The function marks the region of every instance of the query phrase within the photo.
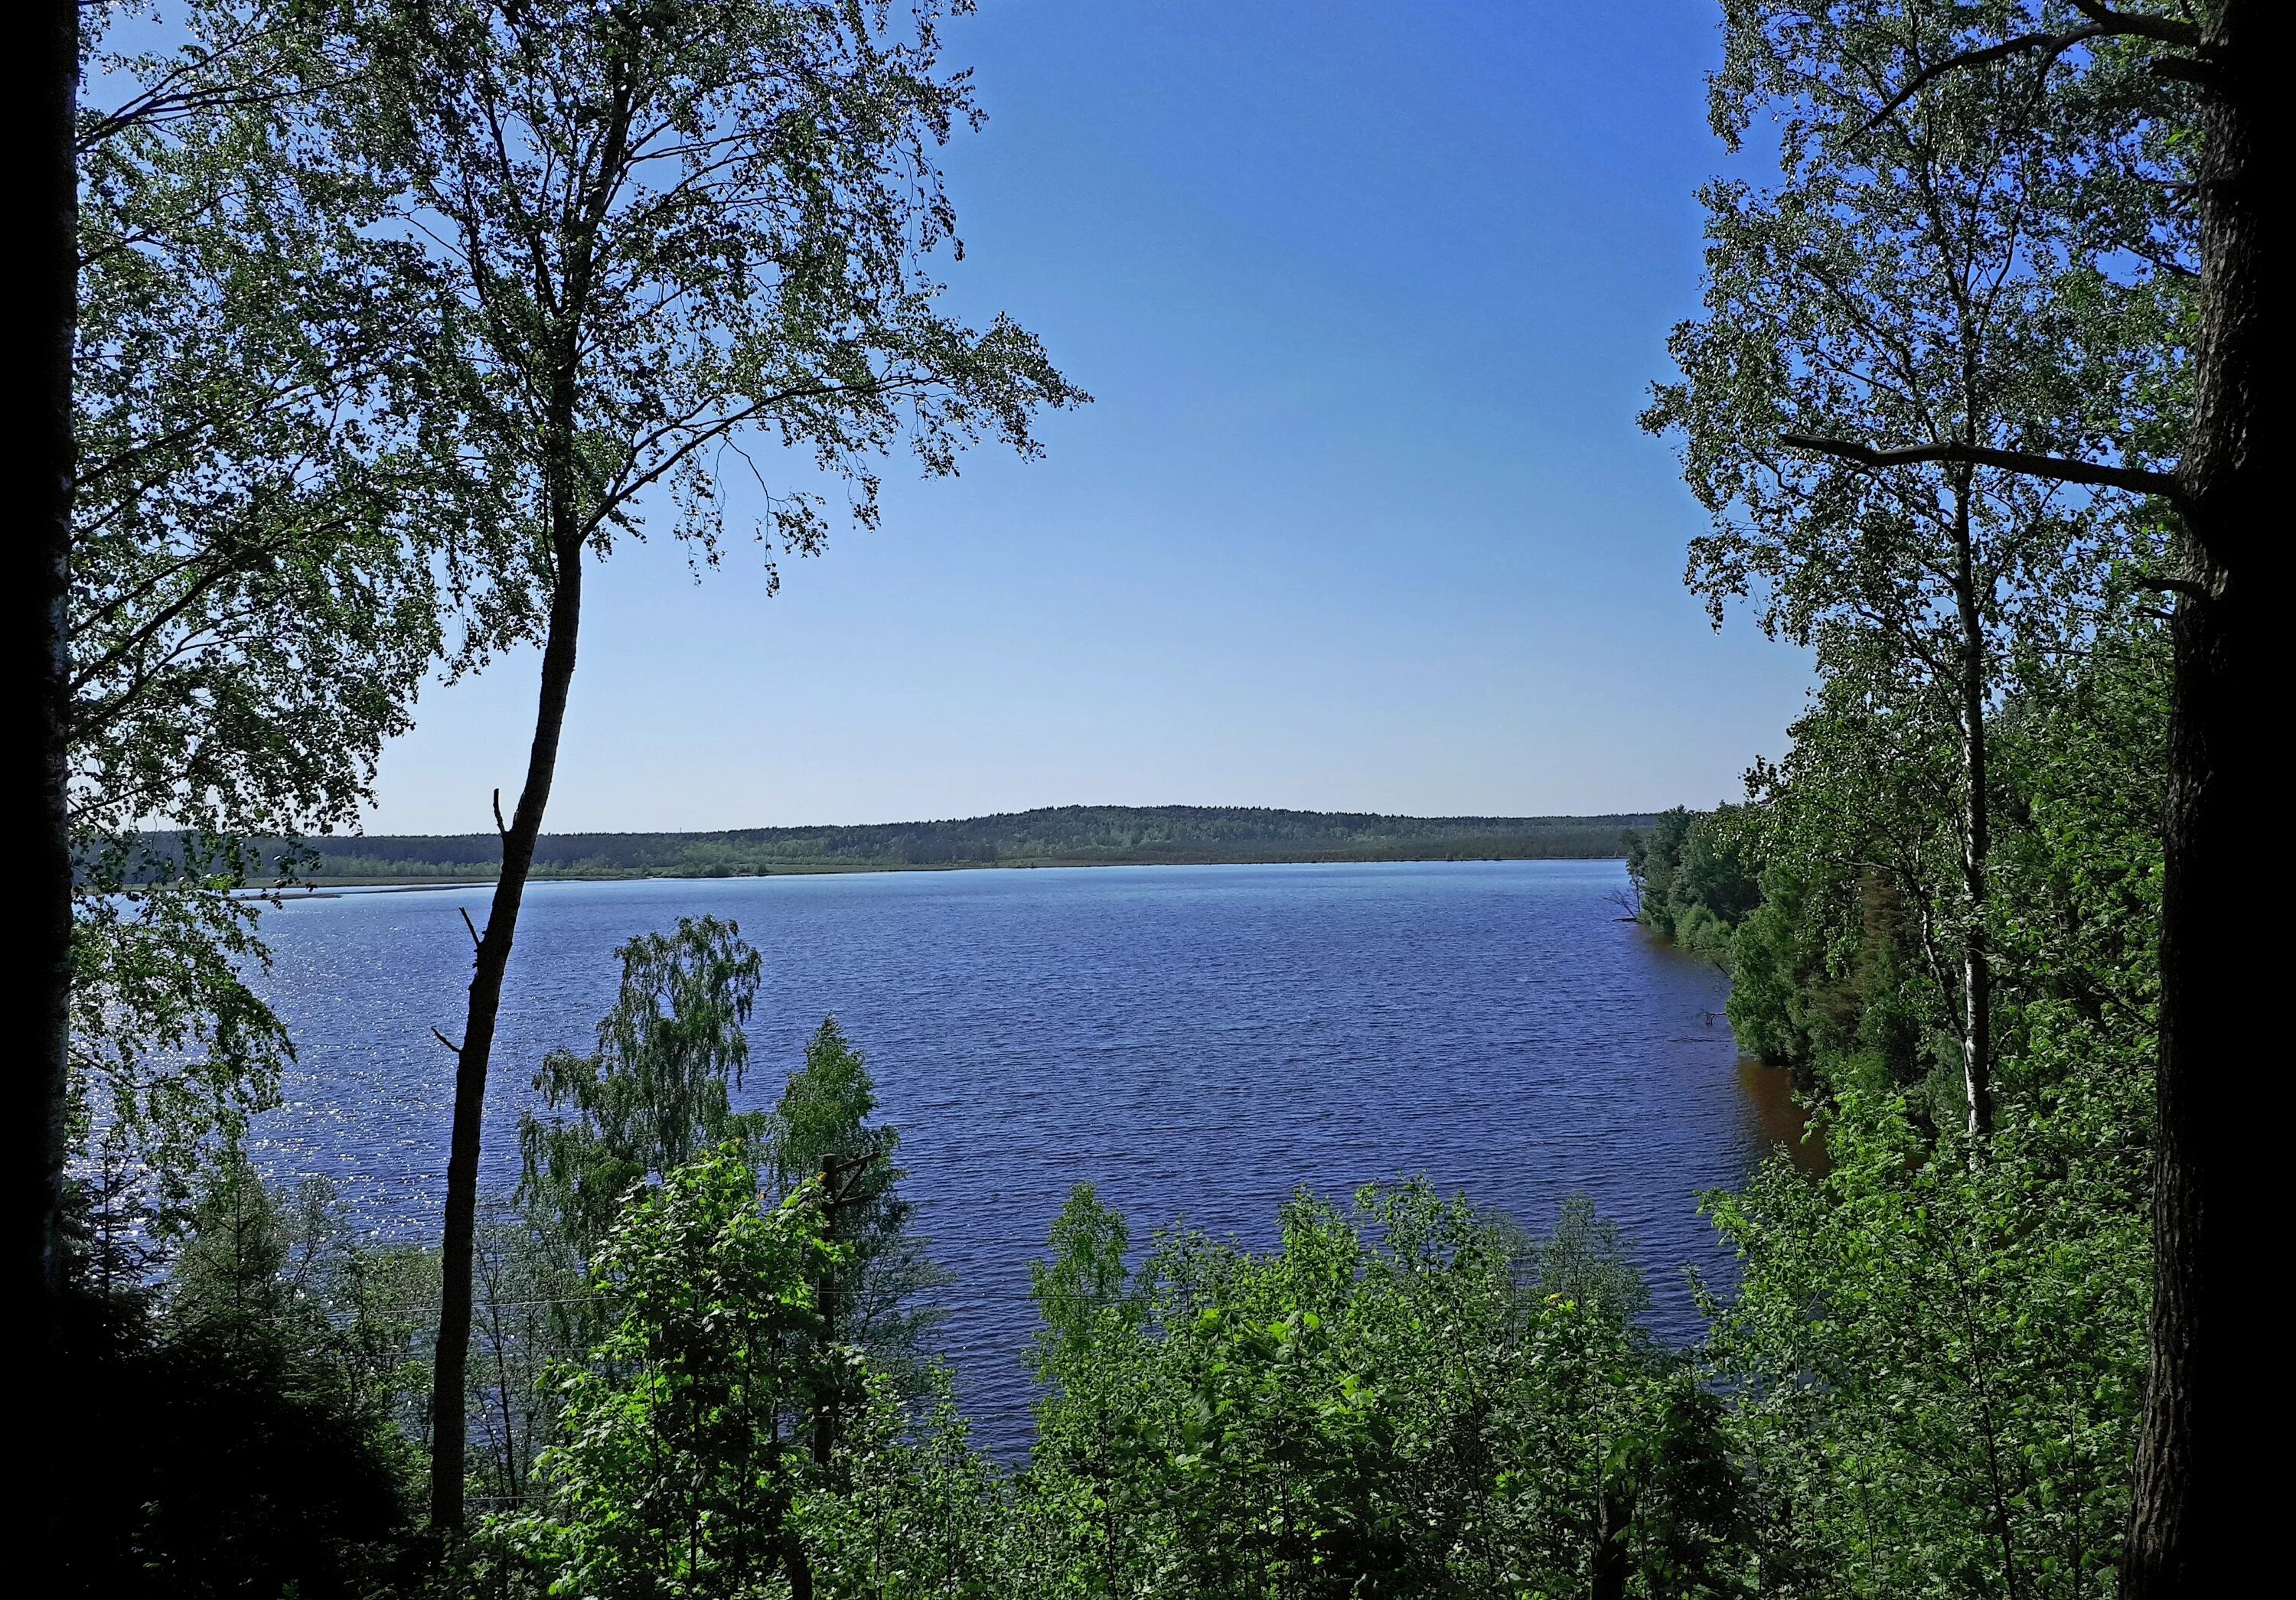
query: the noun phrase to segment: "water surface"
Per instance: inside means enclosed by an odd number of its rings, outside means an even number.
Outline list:
[[[1033,1324],[1025,1270],[1072,1183],[1088,1179],[1132,1218],[1136,1240],[1174,1217],[1253,1244],[1271,1242],[1275,1208],[1300,1185],[1341,1194],[1365,1182],[1417,1173],[1544,1230],[1566,1196],[1584,1190],[1631,1235],[1655,1292],[1658,1331],[1685,1340],[1697,1328],[1680,1266],[1727,1275],[1695,1195],[1734,1182],[1781,1135],[1774,1100],[1742,1075],[1725,1021],[1723,978],[1618,920],[1624,871],[1615,861],[1048,869],[539,884],[529,890],[507,986],[486,1120],[484,1183],[505,1191],[516,1181],[515,1128],[535,1063],[551,1047],[585,1048],[618,983],[617,943],[701,912],[734,919],[765,957],[744,1104],[769,1104],[821,1018],[833,1013],[869,1058],[935,1253],[959,1274],[945,1340],[980,1432],[1002,1448],[1025,1434],[1028,1386],[1018,1359]],[[459,1035],[471,948],[459,912],[484,922],[487,890],[315,897],[267,914],[264,927],[278,959],[268,987],[301,1051],[283,1108],[263,1121],[260,1156],[275,1174],[329,1176],[364,1225],[386,1238],[436,1235],[455,1064],[430,1030]]]

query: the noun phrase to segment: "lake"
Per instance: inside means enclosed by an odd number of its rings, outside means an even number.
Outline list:
[[[1255,1245],[1273,1240],[1275,1208],[1300,1185],[1341,1195],[1363,1183],[1418,1173],[1544,1232],[1565,1198],[1582,1190],[1631,1235],[1655,1294],[1656,1331],[1680,1342],[1698,1330],[1681,1266],[1731,1277],[1695,1196],[1733,1184],[1792,1126],[1775,1076],[1741,1064],[1724,1019],[1725,980],[1620,919],[1625,871],[1613,861],[1005,870],[538,884],[529,889],[505,996],[486,1120],[484,1183],[506,1192],[517,1179],[516,1126],[535,1063],[554,1046],[586,1051],[618,984],[617,943],[703,912],[734,920],[765,958],[743,1105],[770,1104],[823,1016],[833,1013],[869,1059],[933,1253],[958,1273],[943,1340],[980,1438],[1003,1451],[1026,1437],[1029,1385],[1019,1358],[1034,1324],[1026,1269],[1072,1183],[1088,1179],[1132,1220],[1136,1243],[1174,1218]],[[258,1157],[275,1176],[327,1176],[364,1227],[386,1239],[436,1237],[455,1064],[430,1029],[460,1035],[471,947],[459,911],[484,923],[487,890],[346,892],[290,901],[263,921],[277,962],[266,987],[301,1052],[281,1107],[260,1122]]]

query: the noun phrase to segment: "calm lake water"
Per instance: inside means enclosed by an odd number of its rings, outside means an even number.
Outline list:
[[[1733,1184],[1792,1126],[1770,1075],[1741,1066],[1723,1019],[1724,980],[1618,920],[1623,867],[1613,861],[1016,870],[543,884],[529,890],[509,979],[486,1121],[485,1183],[504,1192],[516,1182],[515,1127],[536,1063],[552,1047],[586,1049],[618,982],[617,943],[698,913],[735,919],[766,961],[743,1104],[770,1104],[821,1018],[833,1013],[868,1056],[935,1254],[958,1273],[943,1341],[981,1437],[1002,1449],[1025,1436],[1028,1383],[1019,1359],[1033,1325],[1025,1269],[1072,1183],[1088,1179],[1133,1221],[1136,1241],[1176,1218],[1255,1245],[1273,1240],[1275,1208],[1300,1185],[1341,1195],[1366,1182],[1419,1173],[1543,1232],[1566,1196],[1584,1190],[1635,1238],[1665,1337],[1689,1339],[1698,1323],[1678,1269],[1693,1262],[1726,1284],[1728,1267],[1695,1206],[1699,1191]],[[460,1035],[470,948],[459,910],[484,922],[486,890],[347,893],[291,902],[264,919],[278,962],[267,988],[301,1050],[284,1106],[262,1123],[260,1158],[275,1176],[328,1176],[363,1224],[385,1238],[432,1236],[440,1207],[454,1063],[429,1030]]]

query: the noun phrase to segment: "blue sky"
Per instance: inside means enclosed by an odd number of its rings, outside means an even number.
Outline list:
[[[968,257],[949,270],[955,304],[977,318],[1004,308],[1034,330],[1096,404],[1046,421],[1042,462],[975,454],[953,481],[892,465],[881,529],[842,534],[819,559],[787,562],[775,598],[739,552],[697,586],[673,541],[624,547],[594,574],[551,830],[697,828],[961,816],[1067,802],[1254,804],[1431,814],[1597,812],[1733,799],[1750,758],[1779,751],[1808,677],[1806,661],[1736,617],[1718,637],[1680,582],[1685,543],[1703,526],[1667,447],[1634,425],[1671,324],[1696,308],[1700,217],[1692,193],[1725,159],[1704,123],[1702,78],[1719,50],[1710,0],[992,0],[947,30],[952,59],[972,66],[990,123],[947,158]],[[423,697],[417,728],[386,752],[371,830],[479,831],[492,786],[515,792],[529,731],[536,663],[526,654]]]

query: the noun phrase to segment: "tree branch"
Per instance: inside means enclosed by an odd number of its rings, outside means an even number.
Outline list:
[[[2116,37],[2137,37],[2182,48],[2196,48],[2202,41],[2199,26],[2181,20],[2120,12],[2096,0],[2070,0],[2075,9],[2101,29]]]
[[[2166,498],[2181,506],[2186,503],[2186,494],[2173,473],[2156,472],[1952,442],[1935,443],[1879,450],[1857,443],[1795,433],[1781,434],[1779,442],[1788,447],[1833,456],[1873,469],[1936,463],[1988,467],[2051,480],[2112,488]]]
[[[2034,51],[2043,51],[2049,62],[2077,45],[2102,37],[2136,37],[2182,48],[2196,48],[2201,43],[2200,30],[2192,24],[2176,20],[2120,13],[2092,0],[2072,0],[2075,9],[2090,20],[2087,26],[2062,34],[2035,33],[2019,36],[1995,45],[1963,51],[1920,70],[1851,136],[1861,137],[1891,116],[1929,84],[1951,72]],[[2190,66],[2195,72],[2207,70],[2196,62]],[[2180,70],[2171,76],[2187,76]]]
[[[2222,83],[2224,76],[2217,67],[2207,62],[2194,57],[2169,55],[2156,58],[2147,63],[2147,69],[2154,76],[2163,79],[2187,83],[2206,88],[2217,86]]]
[[[2019,36],[1992,45],[1961,52],[1920,70],[1862,125],[1852,137],[1861,137],[1881,125],[1931,83],[1955,71],[2037,50],[2043,51],[2050,61],[2078,43],[2104,36],[2108,30],[2094,24],[2065,34],[2037,33]]]

